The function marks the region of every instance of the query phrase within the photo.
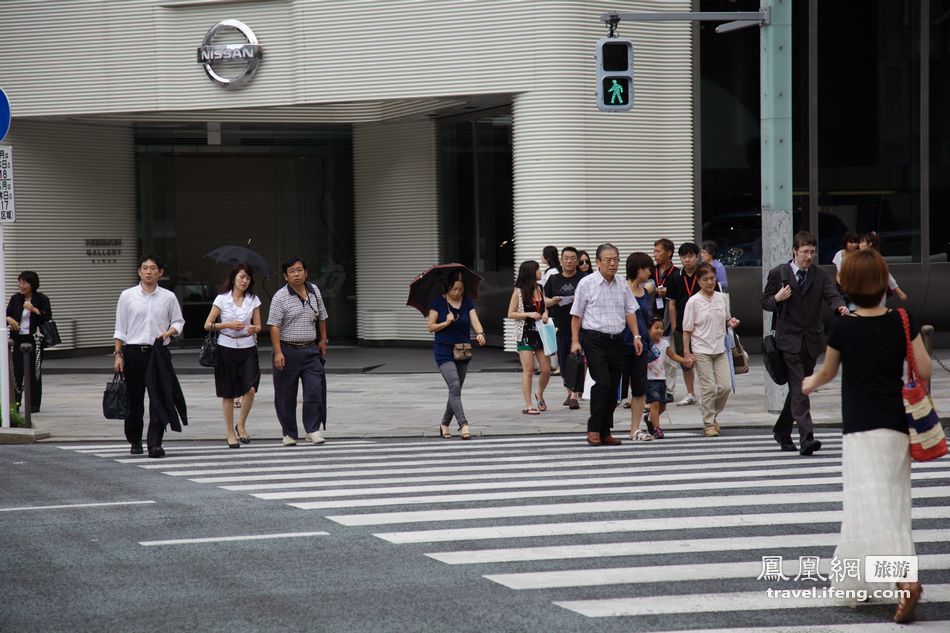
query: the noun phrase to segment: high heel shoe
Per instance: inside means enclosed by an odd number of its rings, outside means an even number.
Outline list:
[[[451,439],[453,436],[449,425],[440,424],[439,427],[440,436],[444,439]]]
[[[236,424],[234,427],[235,433],[238,437],[240,443],[245,444],[249,444],[251,441],[250,437],[245,435],[245,436],[240,435],[238,431],[238,427]]]
[[[919,582],[913,582],[911,583],[896,583],[899,590],[909,591],[909,595],[900,597],[897,608],[894,615],[894,622],[900,624],[912,623],[915,619],[915,609],[921,597],[923,591],[922,586]]]

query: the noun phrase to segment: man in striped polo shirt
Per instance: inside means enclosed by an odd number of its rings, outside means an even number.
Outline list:
[[[307,282],[307,265],[300,257],[291,257],[282,264],[286,285],[275,293],[271,303],[268,321],[273,349],[275,408],[282,429],[284,446],[295,446],[298,438],[296,411],[298,382],[303,384],[303,423],[307,439],[315,445],[326,442],[319,430],[326,425],[326,388],[324,362],[328,342],[326,324],[328,314],[317,286]]]

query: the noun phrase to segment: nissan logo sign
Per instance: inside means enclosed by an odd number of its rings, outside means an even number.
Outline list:
[[[197,50],[197,62],[202,65],[206,73],[211,80],[226,89],[238,88],[248,82],[254,75],[263,57],[263,50],[252,30],[239,20],[227,19],[216,23],[206,34],[201,45]],[[214,44],[216,37],[223,37],[229,34],[233,40],[235,36],[245,41],[237,43]]]

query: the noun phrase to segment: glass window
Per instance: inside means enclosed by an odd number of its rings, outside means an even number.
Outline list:
[[[166,278],[162,283],[180,297],[186,322],[185,338],[202,338],[202,328],[213,299],[231,267],[206,256],[222,245],[249,246],[269,265],[271,275],[267,280],[255,275],[255,288],[262,301],[265,321],[272,294],[284,285],[280,263],[293,254],[306,260],[311,280],[320,287],[329,311],[328,335],[335,340],[355,340],[355,265],[351,131],[348,126],[264,128],[257,126],[225,125],[222,130],[222,145],[208,146],[204,126],[153,127],[136,129],[141,249],[167,258]]]
[[[440,212],[442,255],[443,261],[456,261],[467,265],[478,271],[489,272],[513,269],[513,200],[512,175],[511,115],[507,113],[466,120],[451,119],[439,123]]]
[[[701,124],[702,204],[701,239],[716,241],[720,260],[728,266],[761,266],[761,143],[759,52],[760,37],[758,29],[751,28],[723,34],[714,33],[717,23],[704,22],[700,24],[701,70]],[[808,195],[807,54],[807,2],[797,2],[793,7],[793,43],[795,55],[792,66],[793,102],[793,219],[796,230],[807,226],[809,204]],[[759,0],[702,0],[701,11],[755,11],[759,9]]]
[[[824,0],[818,4],[818,135],[819,223],[820,261],[827,262],[839,248],[845,230],[863,233],[876,230],[881,238],[881,252],[891,263],[920,261],[919,148],[919,3],[868,0],[859,4],[841,0]]]
[[[930,260],[936,262],[947,262],[950,257],[950,0],[931,0],[930,11],[930,155]]]

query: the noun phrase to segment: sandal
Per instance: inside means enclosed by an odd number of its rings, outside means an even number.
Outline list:
[[[449,425],[439,424],[440,434],[443,439],[451,439],[453,436]]]
[[[539,415],[541,411],[534,407],[530,407],[532,408],[524,409],[523,408],[522,413],[528,415]]]
[[[650,441],[654,439],[653,435],[642,430],[638,430],[634,433],[631,433],[631,439],[638,441]]]
[[[544,400],[540,398],[537,394],[535,394],[535,398],[538,405],[537,409],[542,412],[546,411],[547,410],[547,406]]]
[[[234,398],[233,401],[233,408],[237,409],[241,409],[242,403],[241,398]]]
[[[915,621],[915,609],[921,597],[923,591],[922,586],[919,582],[913,582],[909,583],[898,583],[897,586],[899,590],[909,591],[909,595],[900,597],[897,608],[894,615],[894,622],[901,624],[909,623]]]
[[[470,440],[472,436],[470,430],[469,425],[466,423],[460,427],[460,436],[462,440]]]

